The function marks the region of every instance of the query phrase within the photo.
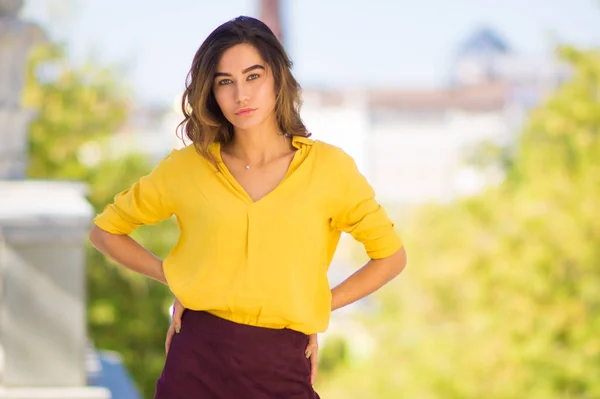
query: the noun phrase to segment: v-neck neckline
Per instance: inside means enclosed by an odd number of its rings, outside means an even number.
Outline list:
[[[313,141],[305,137],[299,136],[292,136],[292,145],[296,148],[295,152],[283,178],[281,180],[275,187],[257,200],[253,200],[247,191],[234,176],[223,160],[221,152],[221,142],[215,142],[213,146],[213,155],[217,158],[218,170],[233,187],[243,198],[249,205],[261,203],[269,197],[275,194],[278,190],[288,179],[292,175],[299,165],[298,164],[302,159],[301,155],[304,151],[304,148],[306,144],[312,145]]]

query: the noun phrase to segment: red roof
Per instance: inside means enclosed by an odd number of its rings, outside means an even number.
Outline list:
[[[379,108],[401,110],[429,110],[460,109],[472,111],[485,111],[501,109],[505,104],[509,96],[510,86],[505,82],[496,82],[470,86],[463,86],[454,88],[413,90],[399,89],[370,89],[360,92],[366,96],[369,108]],[[342,104],[345,96],[343,91],[306,89],[305,96],[318,97],[322,106],[338,106]]]

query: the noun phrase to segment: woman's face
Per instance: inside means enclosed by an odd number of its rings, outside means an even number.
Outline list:
[[[228,121],[236,128],[246,130],[275,120],[275,86],[272,72],[255,48],[248,44],[240,44],[230,48],[224,52],[218,64],[213,83],[213,93],[222,112]]]

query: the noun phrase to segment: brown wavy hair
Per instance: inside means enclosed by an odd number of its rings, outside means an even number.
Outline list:
[[[232,124],[226,119],[217,103],[213,91],[213,83],[218,63],[223,53],[228,49],[239,44],[250,44],[256,49],[273,73],[276,93],[275,115],[281,132],[289,136],[301,136],[306,137],[310,136],[299,115],[301,103],[301,87],[291,73],[292,63],[282,45],[267,25],[255,18],[240,16],[221,25],[210,34],[195,54],[191,68],[187,76],[181,105],[184,119],[177,127],[178,137],[183,140],[183,133],[194,144],[198,152],[213,163],[217,162],[209,151],[209,146],[215,142],[225,143],[232,140],[234,132]]]

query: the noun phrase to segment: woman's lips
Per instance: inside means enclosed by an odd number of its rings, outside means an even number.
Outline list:
[[[247,116],[251,114],[255,111],[255,109],[249,108],[245,108],[237,111],[234,113],[238,116]]]

